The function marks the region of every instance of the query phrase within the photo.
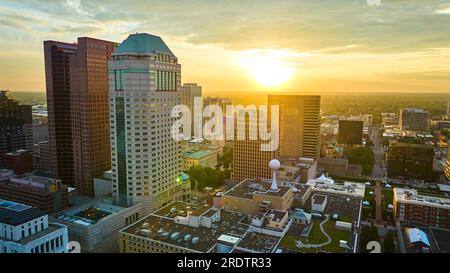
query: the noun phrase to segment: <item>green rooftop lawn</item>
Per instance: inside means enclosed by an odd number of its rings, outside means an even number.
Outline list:
[[[335,226],[336,221],[330,219],[324,224],[324,228],[333,241],[329,244],[318,248],[298,248],[295,242],[299,240],[306,244],[319,244],[327,242],[327,238],[320,229],[320,223],[324,220],[312,219],[313,227],[308,238],[297,236],[290,234],[286,235],[280,242],[280,246],[291,249],[299,250],[303,252],[309,253],[316,252],[319,250],[331,252],[336,253],[344,253],[345,249],[341,248],[339,245],[339,240],[344,240],[348,241],[350,237],[350,232],[336,229]]]

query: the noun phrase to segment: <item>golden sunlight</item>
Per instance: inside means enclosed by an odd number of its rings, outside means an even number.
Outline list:
[[[291,64],[285,60],[288,54],[283,50],[248,50],[243,53],[243,57],[241,58],[242,66],[246,68],[250,75],[258,82],[268,88],[279,86],[287,81],[292,77],[294,70]]]

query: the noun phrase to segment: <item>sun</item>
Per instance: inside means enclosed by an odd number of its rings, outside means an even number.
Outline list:
[[[286,55],[284,51],[276,50],[252,50],[250,51],[246,51],[242,60],[243,65],[249,73],[251,77],[264,86],[270,88],[279,86],[292,78],[293,72],[294,70],[291,64],[285,61]]]

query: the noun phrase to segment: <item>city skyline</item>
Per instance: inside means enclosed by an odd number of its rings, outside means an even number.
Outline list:
[[[418,0],[364,0],[276,1],[261,0],[109,1],[73,0],[55,1],[21,0],[0,4],[0,112],[0,254],[9,253],[178,253],[175,263],[158,262],[168,269],[265,269],[278,267],[279,253],[450,253],[450,28],[450,0],[429,0],[426,5]],[[255,258],[223,257],[221,266],[213,257],[200,259],[183,256],[188,253],[210,253],[214,255],[261,253]]]
[[[450,6],[446,1],[434,0],[424,5],[419,1],[380,1],[380,5],[372,5],[364,0],[344,1],[346,2],[325,1],[321,3],[289,1],[278,4],[271,2],[213,2],[206,5],[204,1],[183,1],[174,9],[170,3],[134,1],[124,8],[116,1],[101,4],[87,1],[54,1],[44,6],[35,1],[0,3],[0,14],[2,18],[0,29],[5,38],[0,43],[0,80],[3,84],[2,88],[17,91],[45,91],[44,61],[41,55],[43,40],[76,41],[76,37],[92,37],[113,41],[123,41],[129,34],[146,32],[164,36],[184,66],[182,82],[199,82],[203,87],[205,94],[246,91],[299,92],[448,92],[450,65],[445,60],[449,58],[450,47],[446,46],[449,38]]]

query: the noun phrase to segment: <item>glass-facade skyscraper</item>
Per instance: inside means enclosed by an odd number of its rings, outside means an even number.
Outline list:
[[[110,102],[112,175],[113,187],[112,191],[114,201],[123,206],[128,206],[142,202],[144,215],[173,200],[186,198],[190,191],[190,184],[186,175],[181,174],[182,154],[181,144],[172,139],[171,128],[177,118],[171,117],[172,108],[182,102],[181,83],[181,68],[177,58],[171,51],[160,37],[143,33],[129,35],[127,39],[123,41],[113,54],[112,59],[109,63],[109,80]]]

